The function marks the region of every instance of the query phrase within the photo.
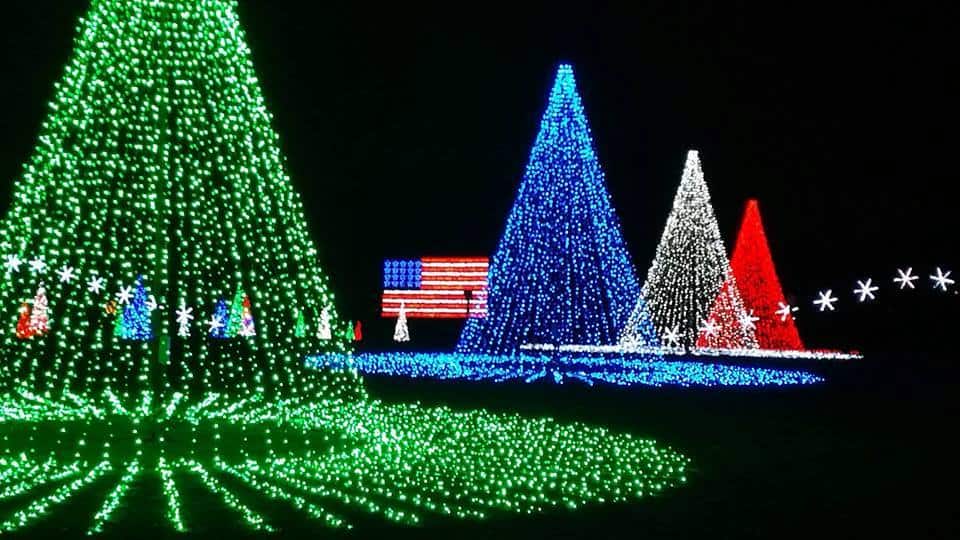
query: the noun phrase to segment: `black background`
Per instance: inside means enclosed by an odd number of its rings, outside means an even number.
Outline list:
[[[927,276],[937,264],[957,271],[954,146],[957,120],[953,12],[933,5],[764,7],[766,3],[646,3],[630,7],[599,4],[430,7],[255,1],[241,1],[240,12],[295,185],[304,194],[312,231],[345,317],[364,320],[371,345],[390,339],[393,321],[378,320],[381,260],[386,257],[492,254],[523,171],[558,61],[573,62],[602,167],[641,281],[646,275],[689,149],[700,149],[722,233],[732,243],[746,198],[758,197],[784,289],[801,307],[799,329],[811,346],[886,350],[932,346],[951,331],[943,320],[956,313],[956,295],[932,295]],[[4,123],[0,139],[0,200],[7,205],[9,187],[32,150],[48,99],[70,51],[75,22],[87,3],[41,0],[6,3],[1,59]],[[451,346],[461,323],[411,322],[411,333],[424,346]],[[895,267],[910,265],[922,275],[920,293],[894,293]],[[878,305],[855,306],[852,287],[867,276],[882,286]],[[810,302],[829,287],[841,298],[839,313],[816,315]]]
[[[819,367],[830,383],[816,387],[782,390],[588,388],[579,386],[442,384],[369,377],[372,394],[383,399],[486,408],[599,423],[672,444],[695,460],[689,486],[637,504],[475,524],[434,522],[425,529],[400,529],[366,521],[355,537],[719,537],[951,537],[955,532],[956,445],[949,443],[956,426],[955,354],[949,351],[955,335],[957,295],[933,293],[927,276],[938,263],[958,272],[955,146],[956,107],[954,13],[930,4],[764,7],[731,1],[704,6],[683,2],[633,5],[630,11],[594,3],[497,6],[447,3],[443,8],[259,1],[242,2],[240,12],[295,185],[306,196],[308,217],[343,312],[366,323],[369,347],[389,341],[392,322],[377,320],[381,259],[438,254],[489,254],[495,246],[526,161],[557,62],[573,62],[599,156],[641,280],[652,257],[689,147],[700,150],[722,232],[732,241],[745,199],[758,197],[784,288],[801,302],[800,330],[810,345],[900,352],[870,355],[863,363]],[[70,51],[75,21],[86,2],[36,0],[4,3],[0,60],[3,125],[0,138],[0,207],[7,205],[9,187],[32,150],[48,99]],[[203,506],[201,492],[188,492],[185,513],[199,535],[237,526],[221,505]],[[411,320],[414,347],[451,345],[459,325]],[[42,522],[52,535],[87,526],[96,497],[84,497],[69,515]],[[163,501],[155,482],[137,488],[154,503],[126,509],[162,528]],[[850,291],[855,280],[871,276],[883,286],[877,305],[856,306]],[[910,265],[923,275],[918,291],[899,293],[891,288],[895,268]],[[842,301],[836,314],[814,314],[810,303],[818,289],[833,288]],[[314,522],[295,516],[285,530],[297,537],[327,533]],[[118,525],[115,535],[142,534],[140,518]]]

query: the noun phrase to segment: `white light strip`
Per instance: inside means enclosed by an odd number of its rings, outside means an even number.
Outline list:
[[[602,353],[621,353],[625,352],[638,353],[671,354],[682,354],[686,351],[681,347],[676,348],[662,347],[647,347],[612,345],[564,345],[556,346],[552,344],[524,344],[519,347],[521,350],[544,351],[575,352]]]
[[[483,262],[462,262],[456,263],[434,262],[424,262],[420,265],[422,269],[438,267],[461,268],[488,268],[490,264]]]
[[[421,286],[462,286],[466,285],[471,286],[487,286],[487,280],[474,280],[452,281],[443,281],[421,280]]]
[[[453,271],[424,271],[420,274],[425,277],[478,277],[485,278],[488,274],[488,272],[482,271],[473,272]]]
[[[456,313],[458,314],[466,312],[465,308],[456,309],[450,308],[406,308],[406,314],[417,313]],[[399,308],[384,308],[383,313],[399,313]],[[471,309],[470,314],[486,314],[486,309]]]
[[[862,359],[864,355],[854,352],[846,353],[838,351],[812,351],[790,350],[746,349],[717,349],[695,348],[690,351],[690,354],[698,356],[733,356],[759,358],[809,359],[828,360],[839,360]]]
[[[399,304],[403,303],[410,304],[443,304],[466,305],[466,300],[440,299],[398,298],[384,298],[382,304]],[[485,304],[485,301],[474,299],[469,303],[472,305]]]
[[[668,355],[678,355],[709,356],[718,357],[723,356],[761,358],[805,359],[830,360],[839,360],[862,359],[863,355],[857,352],[823,351],[777,350],[759,349],[717,349],[695,348],[688,350],[681,347],[637,347],[626,345],[563,345],[557,346],[550,344],[525,344],[520,346],[520,350],[601,353],[650,353]]]

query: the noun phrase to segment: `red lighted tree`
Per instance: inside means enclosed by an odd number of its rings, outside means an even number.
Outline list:
[[[747,204],[731,259],[731,266],[747,313],[751,311],[760,319],[755,322],[755,335],[761,349],[792,350],[803,350],[804,346],[791,315],[784,320],[776,313],[781,302],[787,304],[774,265],[761,219],[758,203],[755,199],[750,199]]]
[[[33,332],[30,327],[31,311],[28,304],[25,301],[20,308],[18,321],[16,327],[16,336],[20,339],[27,339],[33,336]]]
[[[353,329],[353,341],[358,342],[362,341],[362,330],[361,321],[358,320],[355,325]]]

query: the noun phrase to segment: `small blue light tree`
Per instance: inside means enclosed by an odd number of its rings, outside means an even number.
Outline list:
[[[215,306],[214,312],[210,322],[217,321],[217,324],[210,324],[210,329],[209,333],[210,337],[220,339],[226,339],[230,337],[228,333],[228,325],[230,317],[229,309],[224,298],[220,298]]]
[[[148,341],[153,339],[150,308],[148,304],[149,297],[143,282],[143,276],[138,276],[132,299],[123,311],[120,332],[121,339],[132,341]]]
[[[558,69],[553,89],[517,196],[507,221],[505,231],[490,264],[486,317],[468,319],[457,346],[457,352],[500,354],[513,352],[526,343],[561,345],[616,345],[618,335],[640,298],[640,290],[594,149],[591,135],[570,65],[562,64]],[[656,346],[660,343],[647,319],[647,345]]]

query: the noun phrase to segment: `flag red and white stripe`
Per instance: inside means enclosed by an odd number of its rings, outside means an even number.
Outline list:
[[[407,318],[453,318],[482,317],[486,315],[487,278],[489,263],[488,258],[470,257],[425,257],[420,259],[419,288],[384,289],[381,308],[383,317],[397,317],[403,303]],[[468,307],[467,290],[471,296]]]

